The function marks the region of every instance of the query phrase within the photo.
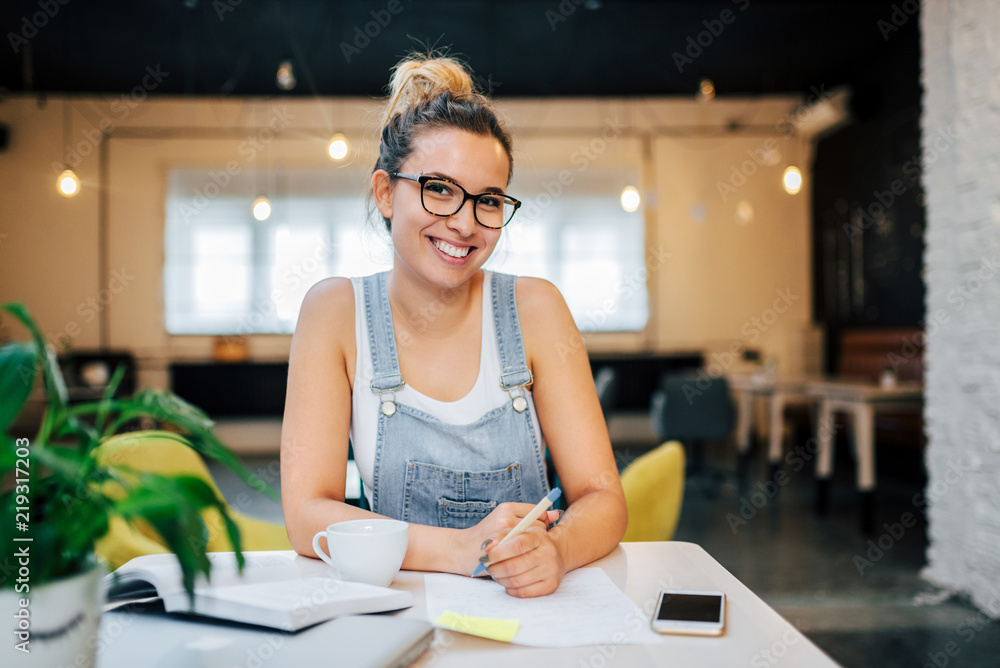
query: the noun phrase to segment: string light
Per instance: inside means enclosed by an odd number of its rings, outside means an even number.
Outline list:
[[[801,189],[803,181],[802,173],[798,167],[794,166],[790,166],[785,169],[782,180],[783,186],[786,192],[791,195],[797,194]]]
[[[272,211],[272,206],[269,199],[265,196],[260,196],[253,202],[252,209],[252,213],[255,219],[259,221],[267,220],[270,216]]]
[[[80,186],[80,180],[72,169],[65,169],[59,176],[57,180],[57,188],[60,194],[66,197],[73,197],[79,192]]]
[[[338,133],[331,137],[328,146],[328,153],[331,158],[335,160],[342,160],[347,156],[349,149],[349,145],[345,135]]]
[[[623,189],[620,200],[622,207],[625,211],[630,213],[635,211],[638,209],[641,202],[641,197],[638,189],[633,186],[628,186]]]
[[[78,177],[70,167],[64,163],[63,165],[65,169],[59,175],[56,182],[57,192],[65,197],[73,197],[80,191],[80,181]],[[63,142],[64,150],[69,149],[70,138],[72,134],[71,126],[72,122],[71,116],[72,112],[68,102],[64,100],[63,105]]]

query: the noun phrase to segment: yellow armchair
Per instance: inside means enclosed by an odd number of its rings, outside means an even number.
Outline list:
[[[198,477],[206,482],[220,498],[224,498],[211,476],[208,468],[197,452],[176,440],[176,436],[168,432],[147,431],[120,434],[105,440],[92,454],[103,462],[127,466],[138,471],[168,475],[184,474]],[[108,533],[96,544],[97,553],[108,561],[111,568],[117,568],[134,557],[150,554],[170,552],[148,525],[138,521],[134,526],[117,517],[111,517]],[[292,549],[284,525],[268,522],[245,516],[227,505],[230,514],[240,531],[242,549],[248,551]],[[208,509],[202,515],[209,533],[207,551],[228,551],[233,550],[217,509]]]
[[[622,541],[627,542],[650,541],[666,541],[672,538],[678,522],[683,499],[685,468],[685,456],[683,447],[679,441],[668,441],[633,461],[621,474],[621,480],[625,495],[629,517],[626,531]]]

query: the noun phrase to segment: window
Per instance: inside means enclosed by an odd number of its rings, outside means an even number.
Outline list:
[[[363,185],[350,178],[337,178],[337,172],[301,171],[287,175],[289,195],[272,198],[272,215],[265,221],[254,220],[250,207],[257,191],[254,181],[274,183],[276,176],[249,175],[212,200],[203,193],[219,191],[204,187],[211,182],[211,171],[177,170],[171,176],[167,202],[165,284],[166,328],[170,334],[213,334],[292,333],[303,297],[312,285],[330,275],[366,275],[389,266],[375,259],[365,238]]]
[[[166,325],[169,334],[216,334],[292,333],[305,292],[315,283],[328,276],[361,276],[388,268],[392,256],[379,238],[367,231],[363,196],[367,172],[303,170],[281,173],[282,195],[272,197],[272,215],[265,221],[254,220],[250,205],[260,191],[258,183],[277,184],[277,174],[242,174],[224,189],[211,189],[211,170],[176,170],[171,174],[167,199],[165,285]],[[519,170],[510,191],[525,203],[502,233],[501,242],[486,268],[521,275],[538,276],[552,281],[562,292],[579,328],[584,331],[638,331],[644,328],[649,315],[644,258],[644,225],[642,211],[624,212],[619,200],[623,186],[639,182],[637,174],[591,166],[586,172],[574,172],[572,182],[553,195],[560,171]]]
[[[518,171],[510,192],[525,203],[504,231],[505,236],[488,266],[508,273],[541,277],[551,281],[560,289],[581,331],[638,331],[643,329],[649,317],[646,283],[644,218],[641,209],[630,214],[621,207],[620,198],[624,186],[638,184],[638,175],[620,170],[591,168],[587,172],[570,174],[568,170]]]

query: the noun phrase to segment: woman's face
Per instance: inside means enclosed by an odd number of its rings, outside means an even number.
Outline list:
[[[441,217],[430,214],[421,205],[421,183],[399,178],[380,198],[376,187],[376,202],[381,213],[390,219],[396,267],[406,269],[425,281],[441,287],[456,287],[464,283],[480,269],[492,253],[500,237],[501,231],[484,227],[475,220],[472,200],[467,200],[458,212],[451,216]],[[414,151],[399,169],[400,173],[440,176],[461,186],[469,193],[505,192],[509,167],[508,158],[501,144],[493,137],[455,129],[439,129],[420,134],[413,143]]]

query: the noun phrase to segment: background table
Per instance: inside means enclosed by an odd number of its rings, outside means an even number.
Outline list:
[[[918,382],[900,383],[887,387],[864,381],[827,380],[809,382],[806,387],[807,393],[819,402],[819,411],[816,429],[819,450],[816,465],[816,476],[819,481],[817,496],[817,507],[820,512],[825,512],[827,503],[828,483],[833,471],[834,438],[833,413],[842,410],[854,420],[857,487],[861,495],[862,508],[861,513],[862,529],[869,533],[874,524],[874,500],[873,495],[876,485],[875,454],[875,426],[874,417],[876,410],[887,408],[904,408],[919,411],[923,400],[923,384]]]
[[[726,630],[722,637],[664,636],[662,643],[642,645],[603,645],[566,648],[535,648],[497,642],[437,628],[433,645],[412,665],[421,668],[488,667],[619,666],[623,668],[774,665],[823,667],[837,665],[782,617],[748,589],[699,546],[681,542],[625,543],[592,565],[601,568],[647,615],[653,611],[659,590],[666,587],[723,591],[728,596]],[[201,622],[159,614],[111,611],[102,615],[97,666],[101,668],[147,666],[188,668],[199,665],[212,666],[210,662],[192,663],[190,647],[210,646],[212,638],[239,637],[250,646],[242,666],[290,666],[337,665],[335,648],[324,645],[323,623],[293,635],[221,623]],[[414,606],[397,614],[402,617],[425,618],[424,573],[403,571],[391,586],[413,592]],[[572,624],[573,610],[566,610],[566,624]]]
[[[728,376],[730,386],[738,393],[737,450],[744,459],[751,449],[751,436],[754,432],[755,413],[754,408],[754,399],[758,397],[764,399],[767,409],[767,429],[769,441],[768,450],[769,471],[768,478],[773,479],[775,472],[780,468],[783,455],[784,413],[785,406],[794,401],[808,400],[806,389],[808,383],[811,379],[807,377],[785,377],[760,372],[743,374],[735,373]]]

